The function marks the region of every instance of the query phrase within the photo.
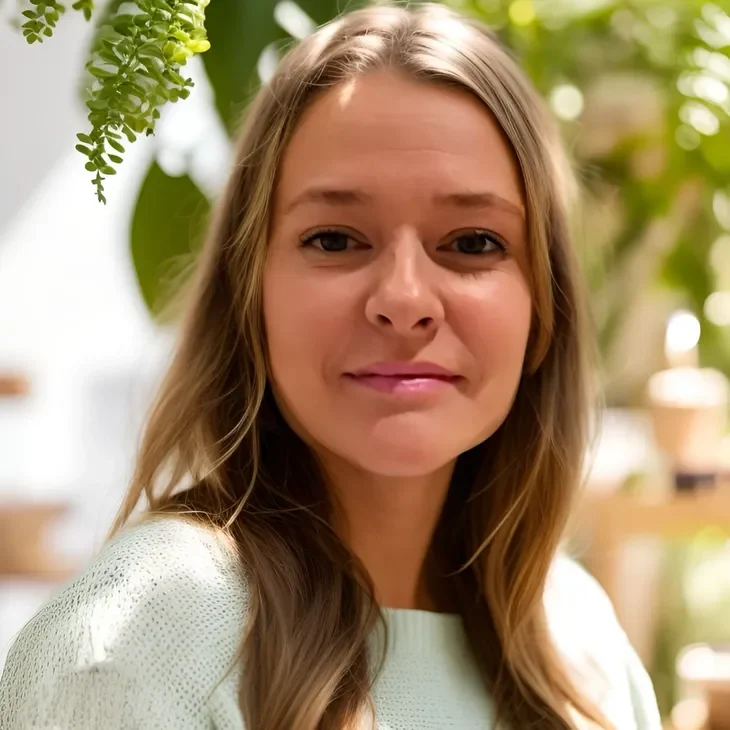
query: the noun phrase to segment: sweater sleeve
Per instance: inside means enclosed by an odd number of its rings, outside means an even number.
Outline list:
[[[41,613],[21,633],[11,651],[0,682],[0,726],[5,730],[53,729],[58,730],[127,730],[153,728],[149,723],[152,717],[170,715],[172,708],[165,706],[169,697],[153,682],[134,671],[134,667],[117,660],[95,661],[90,657],[83,657],[73,642],[79,626],[73,626],[68,622],[47,621],[48,616]],[[155,706],[155,715],[149,714],[149,708]]]
[[[637,730],[661,730],[662,724],[652,683],[650,678],[639,657],[627,637],[622,633],[625,638],[625,664],[635,721]]]
[[[211,720],[207,699],[233,657],[242,623],[243,591],[236,580],[236,573],[215,537],[206,530],[168,519],[159,519],[131,529],[106,548],[79,577],[53,597],[26,625],[12,646],[0,682],[0,729],[11,730],[210,730]]]
[[[564,555],[560,555],[554,566],[548,585],[546,604],[548,618],[556,644],[574,672],[576,684],[619,730],[661,730],[662,726],[651,679],[618,619],[611,601],[599,583],[578,563]]]

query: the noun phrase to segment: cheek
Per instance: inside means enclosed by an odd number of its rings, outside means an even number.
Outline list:
[[[505,280],[474,297],[469,307],[462,310],[458,319],[461,331],[459,335],[473,359],[474,368],[473,377],[474,389],[462,421],[471,424],[472,431],[463,435],[469,447],[480,443],[491,436],[506,419],[514,401],[522,376],[532,317],[532,300],[528,286],[521,276]]]
[[[337,356],[338,350],[348,337],[347,327],[352,318],[346,292],[312,282],[305,272],[294,272],[290,274],[282,267],[273,266],[265,275],[263,303],[265,324],[271,369],[278,386],[286,394],[293,386],[307,384],[312,385],[324,372],[326,364]],[[297,395],[300,400],[305,394]]]
[[[289,425],[306,443],[315,448],[327,435],[331,429],[332,413],[328,405],[333,392],[327,385],[333,378],[332,363],[341,363],[353,339],[353,315],[352,287],[342,287],[331,281],[329,285],[313,280],[303,271],[287,272],[286,267],[272,268],[264,277],[263,302],[264,319],[273,389],[278,406]]]
[[[264,319],[270,366],[277,385],[284,379],[289,371],[296,371],[296,365],[302,363],[302,347],[307,341],[307,337],[297,336],[305,326],[305,319],[302,314],[302,308],[298,304],[299,297],[296,287],[296,282],[272,266],[264,277],[263,298]]]
[[[521,374],[529,335],[532,316],[532,300],[527,282],[518,273],[496,272],[492,276],[499,277],[488,286],[480,288],[460,300],[456,320],[457,334],[475,359],[475,368],[483,381],[500,375],[507,381],[517,382]]]

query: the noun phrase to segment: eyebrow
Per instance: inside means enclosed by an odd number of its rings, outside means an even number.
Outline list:
[[[463,191],[434,196],[432,200],[433,204],[439,206],[450,206],[465,209],[499,209],[517,216],[525,218],[524,208],[492,192],[479,192]],[[373,196],[361,190],[355,189],[339,189],[315,186],[306,189],[292,200],[286,208],[285,213],[289,213],[298,206],[306,204],[323,204],[335,206],[363,205],[372,202]]]

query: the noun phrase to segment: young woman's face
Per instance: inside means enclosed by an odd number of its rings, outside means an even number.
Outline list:
[[[368,472],[391,476],[420,476],[436,471],[493,434],[508,414],[521,377],[531,319],[531,299],[526,270],[526,226],[519,170],[496,122],[477,100],[460,91],[419,83],[386,71],[364,76],[325,93],[306,112],[283,156],[276,190],[264,284],[264,314],[274,391],[284,416],[301,437],[322,454],[338,457]]]

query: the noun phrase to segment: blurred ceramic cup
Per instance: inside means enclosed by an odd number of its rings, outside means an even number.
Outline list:
[[[717,469],[720,447],[728,426],[728,405],[730,388],[726,376],[719,371],[708,368],[678,367],[658,372],[650,378],[647,388],[649,407],[657,444],[667,455],[676,471],[708,471],[713,472]]]
[[[671,726],[672,730],[708,730],[708,711],[706,699],[694,698],[679,701],[673,709],[671,713]]]
[[[689,700],[702,703],[706,709],[706,716],[704,727],[708,730],[730,730],[730,646],[716,646],[704,644],[696,644],[685,648],[680,654],[677,661],[677,673],[680,684],[680,693],[686,703]]]

